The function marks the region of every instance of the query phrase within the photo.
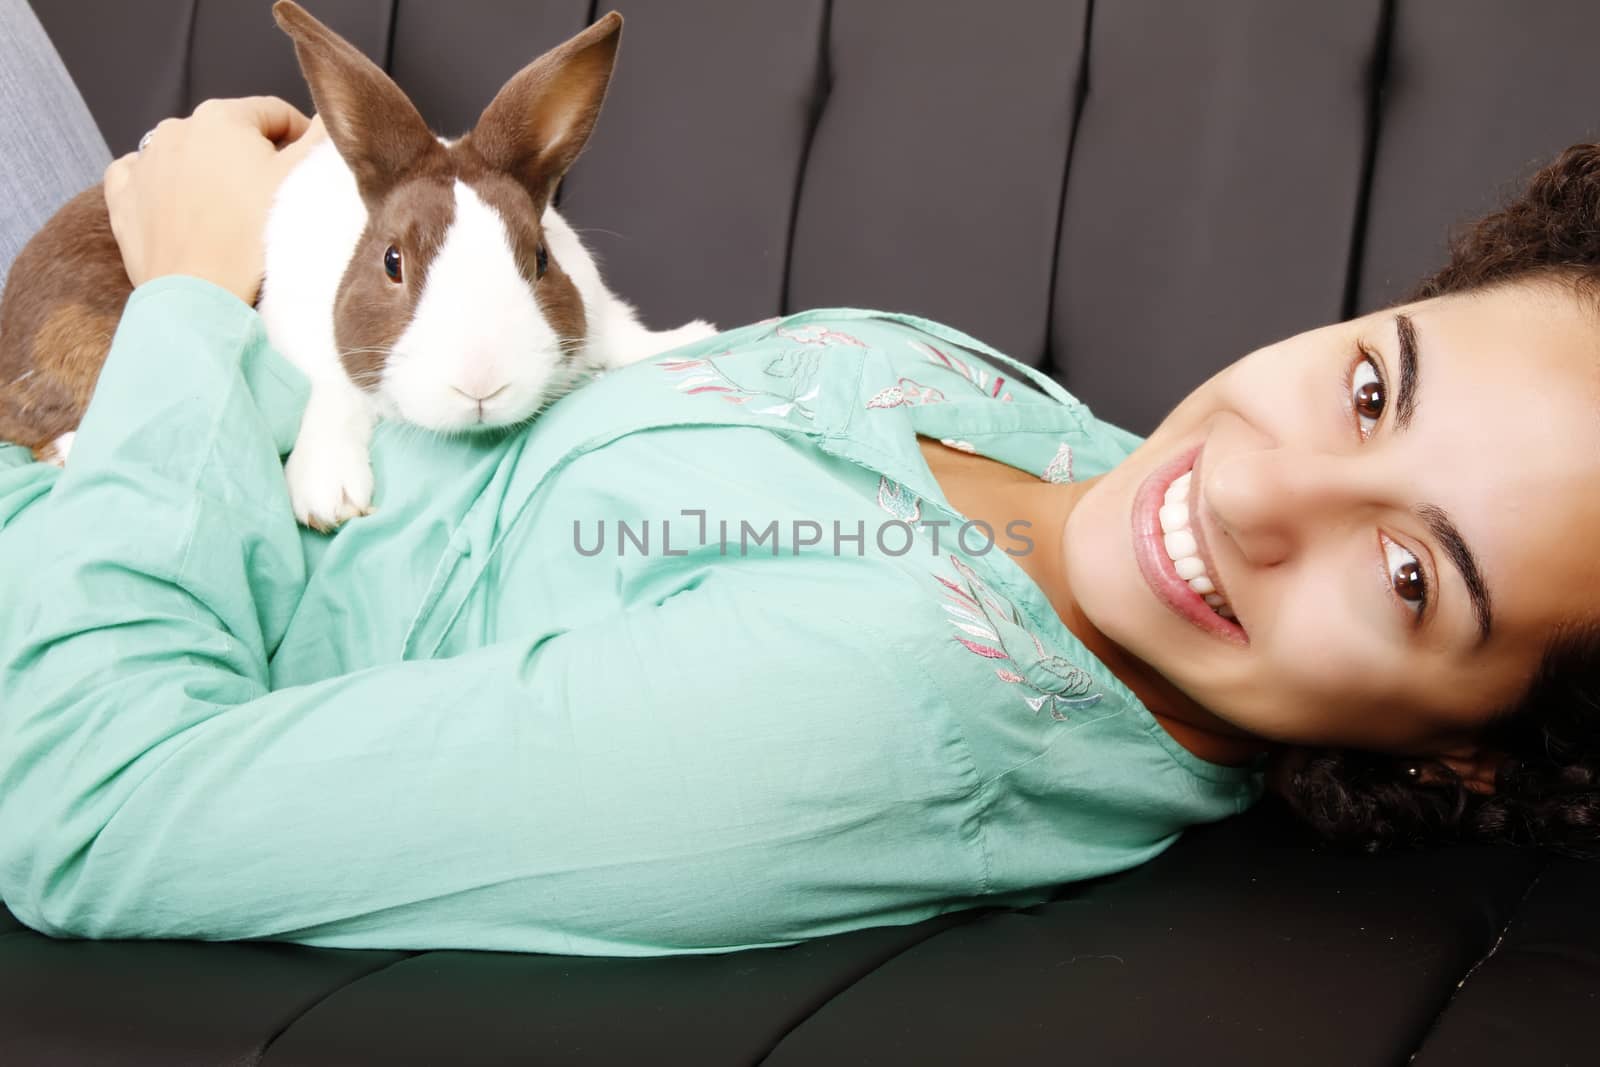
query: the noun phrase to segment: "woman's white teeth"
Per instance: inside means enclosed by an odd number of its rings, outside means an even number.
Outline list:
[[[1214,584],[1206,573],[1204,562],[1199,556],[1197,542],[1188,528],[1190,518],[1186,500],[1192,471],[1186,473],[1172,483],[1165,494],[1163,506],[1159,509],[1159,519],[1163,531],[1165,548],[1177,574],[1221,616],[1231,619],[1234,615],[1226,600],[1216,592]]]
[[[1170,557],[1175,560],[1189,558],[1198,558],[1198,550],[1197,543],[1191,533],[1186,529],[1178,529],[1166,533],[1164,538],[1165,546]]]

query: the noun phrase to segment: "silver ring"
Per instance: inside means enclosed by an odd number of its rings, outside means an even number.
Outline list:
[[[153,137],[156,131],[152,128],[143,134],[138,143],[136,152],[141,153],[147,148]]]

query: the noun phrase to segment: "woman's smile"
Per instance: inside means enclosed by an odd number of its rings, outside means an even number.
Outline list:
[[[1209,553],[1202,515],[1199,474],[1203,444],[1188,447],[1152,471],[1137,491],[1132,509],[1132,533],[1135,557],[1141,574],[1152,593],[1172,611],[1204,631],[1240,645],[1249,643],[1246,631],[1237,620],[1213,556]]]

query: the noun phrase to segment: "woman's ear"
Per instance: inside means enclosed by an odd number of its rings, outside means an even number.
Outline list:
[[[1429,766],[1430,762],[1445,764],[1460,778],[1464,787],[1473,792],[1485,795],[1494,794],[1497,771],[1507,757],[1505,753],[1474,744],[1468,744],[1448,752],[1417,760],[1420,771],[1419,777],[1422,784],[1431,784],[1440,780],[1438,772]]]

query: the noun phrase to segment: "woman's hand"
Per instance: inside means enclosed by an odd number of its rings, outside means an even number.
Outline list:
[[[264,268],[263,233],[268,210],[280,181],[325,135],[320,119],[310,120],[287,102],[274,97],[205,100],[188,119],[167,119],[157,126],[142,150],[114,160],[105,173],[104,188],[112,228],[130,279],[135,286],[164,275],[190,275],[217,284],[252,305],[257,297]]]

